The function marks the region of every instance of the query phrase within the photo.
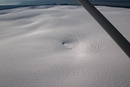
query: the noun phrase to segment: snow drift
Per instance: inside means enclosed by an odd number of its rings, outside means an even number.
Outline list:
[[[29,7],[12,9],[6,10],[1,10],[0,13],[0,87],[130,87],[130,60],[124,53],[109,36],[87,12],[80,6],[53,6],[49,7],[45,6],[41,6],[33,8]],[[117,28],[130,42],[130,23],[129,25],[130,19],[130,9],[121,8],[103,7],[97,7]]]

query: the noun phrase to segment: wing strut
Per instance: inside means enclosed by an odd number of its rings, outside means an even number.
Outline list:
[[[93,5],[87,0],[79,0],[80,4],[92,15],[90,16],[94,16],[93,17],[103,28],[111,37],[118,45],[126,54],[130,59],[130,44],[128,40],[127,42],[127,39],[113,26],[100,12],[93,6],[95,5]]]

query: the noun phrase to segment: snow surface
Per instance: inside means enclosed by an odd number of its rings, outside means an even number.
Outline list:
[[[0,87],[130,87],[130,60],[124,53],[109,36],[98,24],[86,11],[83,7],[79,6],[54,6],[50,7],[44,6],[40,6],[35,8],[28,7],[24,8],[19,8],[7,10],[1,10],[0,13]],[[96,7],[101,11],[119,30],[130,42],[130,9],[109,7]]]

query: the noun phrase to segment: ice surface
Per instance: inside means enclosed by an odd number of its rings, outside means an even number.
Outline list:
[[[130,87],[130,60],[116,44],[98,24],[86,11],[85,9],[80,6],[60,6],[48,7],[43,6],[35,8],[20,8],[5,10],[0,11],[0,87]],[[121,8],[105,7],[96,7],[118,28],[118,30],[130,41],[130,9]]]

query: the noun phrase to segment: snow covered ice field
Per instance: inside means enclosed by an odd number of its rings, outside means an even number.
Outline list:
[[[28,7],[22,8],[18,8],[6,10],[0,10],[0,87],[130,87],[130,60],[117,45],[110,37],[92,17],[86,11],[83,7],[79,6],[54,6],[50,7],[44,6],[40,6],[35,8]],[[130,9],[98,6],[97,8],[111,21],[113,25],[115,25],[120,32],[130,41]]]

